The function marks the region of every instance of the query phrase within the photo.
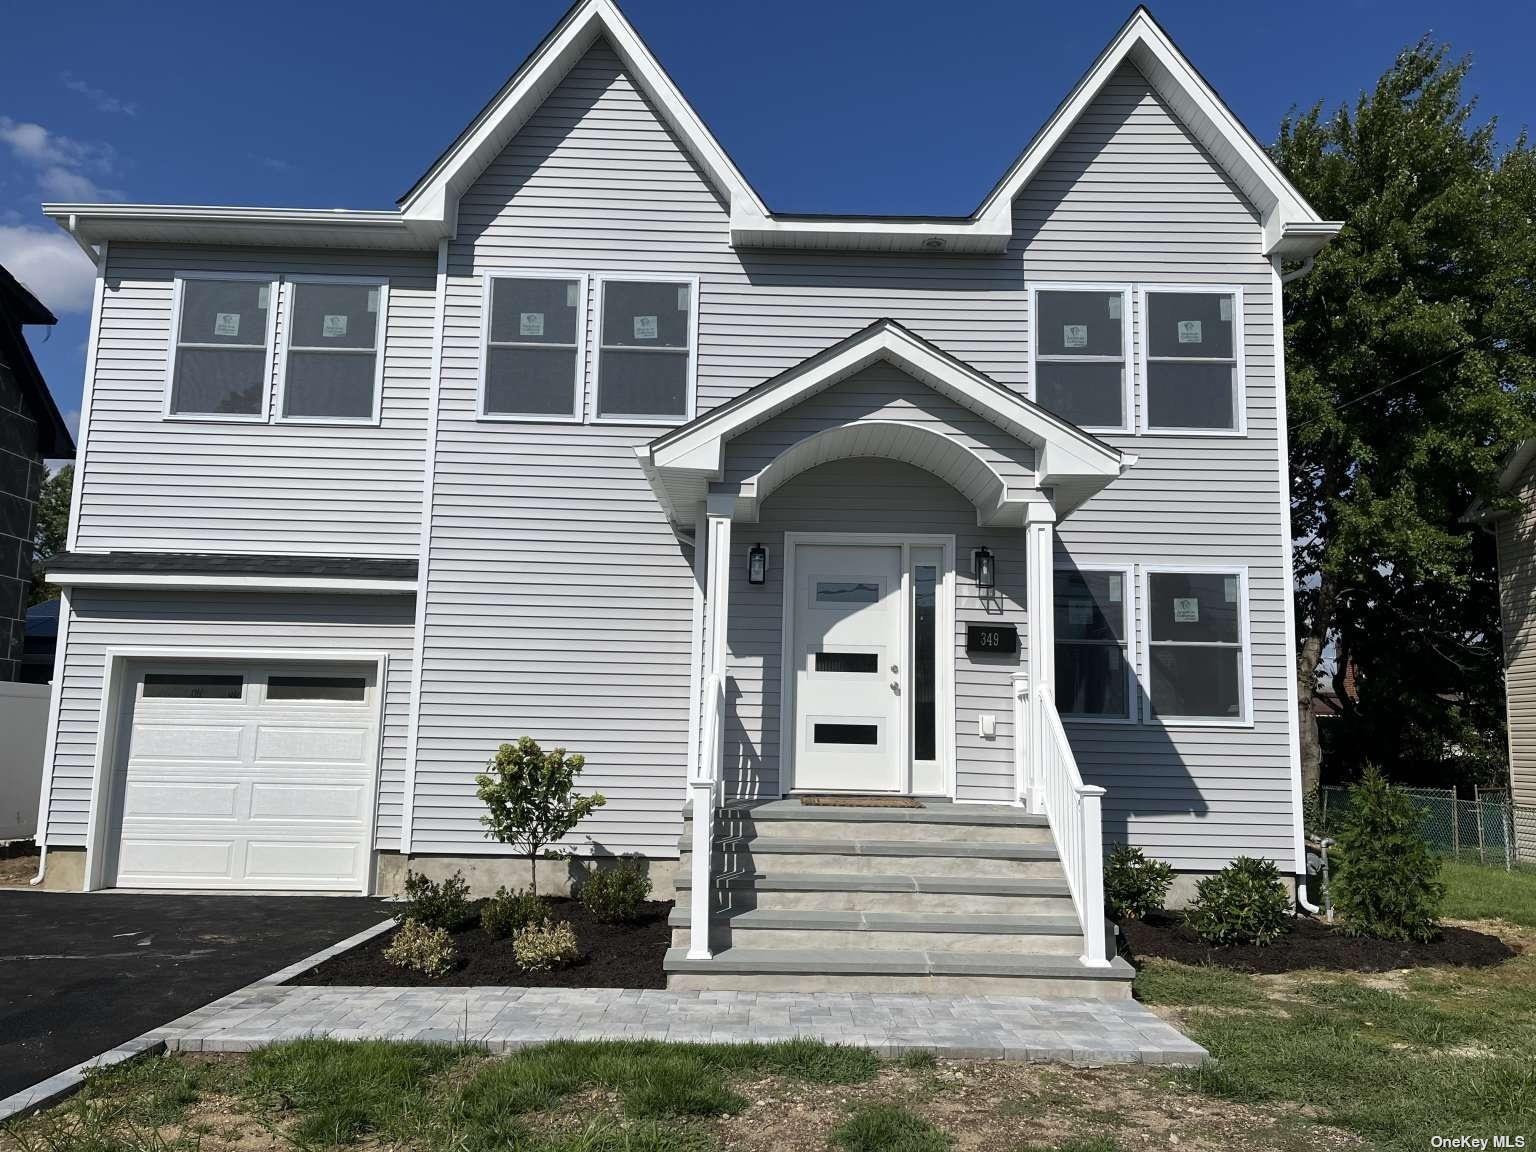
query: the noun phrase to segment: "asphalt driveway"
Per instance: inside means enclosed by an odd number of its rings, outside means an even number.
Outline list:
[[[393,916],[398,907],[372,898],[308,896],[234,896],[44,893],[0,890],[0,1099]]]

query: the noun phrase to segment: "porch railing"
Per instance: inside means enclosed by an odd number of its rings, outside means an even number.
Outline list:
[[[1085,966],[1104,967],[1109,965],[1104,924],[1102,798],[1106,789],[1083,783],[1049,686],[1015,682],[1015,762],[1021,802],[1027,802],[1031,810],[1047,816],[1078,917],[1084,943],[1081,961]]]
[[[717,792],[722,774],[724,725],[726,703],[724,679],[712,674],[706,682],[698,770],[688,781],[693,820],[690,868],[691,907],[688,959],[711,959],[709,926],[712,895],[711,869],[713,850],[713,827]]]

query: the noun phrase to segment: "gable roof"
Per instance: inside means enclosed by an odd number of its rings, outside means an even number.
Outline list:
[[[87,245],[106,238],[429,248],[456,231],[458,198],[517,133],[586,51],[601,39],[613,48],[631,77],[729,206],[731,243],[739,247],[1002,253],[1012,237],[1011,205],[1122,64],[1134,65],[1261,213],[1265,253],[1302,257],[1317,252],[1342,226],[1319,218],[1242,124],[1145,9],[1140,6],[977,209],[970,215],[910,217],[774,213],[770,211],[612,0],[578,0],[486,106],[400,200],[395,213],[243,208],[214,208],[125,205],[47,204],[43,210]]]
[[[0,265],[0,366],[9,367],[37,428],[37,450],[46,459],[74,458],[75,444],[67,426],[50,392],[22,331],[22,325],[55,325],[57,321],[53,314],[4,268]]]

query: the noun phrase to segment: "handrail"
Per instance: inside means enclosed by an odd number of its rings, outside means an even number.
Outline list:
[[[1084,945],[1081,961],[1085,966],[1104,967],[1109,966],[1104,925],[1102,799],[1106,789],[1083,782],[1049,685],[1036,685],[1032,692],[1037,754],[1032,783],[1032,807],[1047,814],[1080,923]]]
[[[717,790],[722,774],[725,707],[725,688],[723,678],[712,674],[706,682],[702,733],[697,772],[688,782],[693,821],[690,868],[691,906],[688,959],[708,959],[712,957],[709,934],[712,885],[713,824]]]

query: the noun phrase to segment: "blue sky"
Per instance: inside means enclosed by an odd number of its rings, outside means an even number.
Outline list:
[[[567,0],[460,0],[431,7],[378,0],[365,6],[269,0],[259,14],[202,3],[72,4],[67,20],[52,5],[16,5],[8,12],[0,82],[0,258],[61,316],[55,331],[28,335],[62,409],[79,408],[88,318],[90,270],[82,254],[37,211],[42,199],[114,199],[134,202],[383,208],[406,190],[564,12]],[[970,211],[1125,20],[1130,3],[953,0],[944,6],[901,0],[620,0],[627,15],[772,209],[944,214]],[[1536,7],[1487,0],[1375,3],[1308,0],[1265,6],[1191,1],[1151,4],[1153,13],[1255,134],[1266,143],[1290,106],[1351,100],[1387,67],[1397,50],[1428,31],[1474,58],[1470,89],[1510,136],[1536,117],[1536,85],[1528,52],[1536,39]]]

